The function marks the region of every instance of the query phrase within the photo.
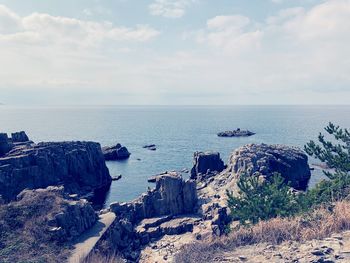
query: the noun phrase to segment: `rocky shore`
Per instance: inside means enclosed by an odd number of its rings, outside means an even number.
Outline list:
[[[55,205],[47,215],[41,215],[42,220],[40,225],[53,244],[61,243],[66,244],[79,238],[88,230],[103,222],[101,218],[106,214],[113,214],[113,219],[100,236],[95,236],[96,244],[91,247],[91,252],[106,254],[116,251],[128,262],[172,262],[174,255],[180,251],[183,245],[199,240],[215,238],[224,234],[229,220],[227,203],[226,190],[235,190],[237,181],[241,174],[254,175],[258,173],[265,178],[269,178],[274,172],[281,173],[294,189],[305,189],[311,174],[307,157],[300,149],[280,145],[250,144],[233,151],[226,166],[217,152],[195,152],[190,179],[184,180],[180,174],[175,172],[164,173],[154,177],[155,188],[149,190],[133,201],[122,203],[112,203],[109,208],[98,212],[94,210],[89,202],[81,197],[99,190],[108,188],[112,180],[105,162],[112,155],[117,154],[123,147],[118,145],[112,149],[102,149],[97,142],[51,142],[34,144],[25,133],[14,133],[10,139],[4,134],[0,134],[0,193],[5,206],[12,205],[18,202],[27,203],[31,200],[43,200],[47,197],[52,197]],[[10,241],[0,240],[5,244]]]

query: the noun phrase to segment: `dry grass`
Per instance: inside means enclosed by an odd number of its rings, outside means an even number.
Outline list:
[[[114,253],[107,254],[93,253],[94,254],[90,254],[88,257],[81,261],[81,263],[121,263],[125,262],[123,259],[116,254]]]
[[[47,231],[47,219],[50,214],[54,214],[60,211],[63,200],[60,196],[55,193],[36,192],[31,195],[29,194],[19,201],[8,203],[10,204],[0,205],[0,263],[27,262],[63,262],[69,253],[66,245],[51,241],[51,237]]]
[[[350,202],[343,201],[335,203],[332,207],[324,207],[314,210],[313,212],[292,218],[277,218],[266,221],[262,221],[254,226],[248,227],[241,227],[232,230],[228,236],[215,240],[203,242],[198,242],[184,247],[181,253],[176,256],[175,261],[180,263],[193,262],[209,262],[217,254],[234,249],[240,246],[262,243],[280,244],[284,241],[298,241],[300,242],[313,239],[322,239],[331,235],[337,233],[350,229]]]

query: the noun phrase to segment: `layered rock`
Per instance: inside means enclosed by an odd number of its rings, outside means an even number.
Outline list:
[[[225,167],[224,163],[220,157],[220,153],[216,152],[195,152],[194,155],[194,165],[191,171],[191,179],[198,179],[196,178],[200,175],[204,175],[213,172],[222,172]]]
[[[102,150],[105,160],[109,161],[114,160],[121,160],[128,159],[130,156],[130,154],[127,148],[118,143],[117,145],[110,147],[103,147]]]
[[[126,203],[112,203],[109,209],[116,214],[116,219],[105,234],[98,247],[102,250],[107,244],[113,248],[122,252],[125,258],[133,262],[137,262],[141,246],[146,244],[152,240],[159,238],[163,235],[174,235],[183,233],[188,231],[192,231],[195,220],[180,215],[195,213],[197,204],[197,194],[195,181],[190,180],[184,181],[180,176],[166,174],[157,178],[156,188],[149,191],[134,201]]]
[[[176,215],[190,213],[194,212],[197,201],[196,183],[191,180],[183,181],[181,177],[176,175],[165,174],[157,178],[155,189],[150,190],[134,201],[127,203],[115,203],[111,204],[111,210],[118,215],[121,214],[128,214],[128,217],[132,219],[133,222],[146,218],[156,217],[166,215]]]
[[[64,192],[64,187],[55,187],[51,186],[45,189],[23,190],[17,197],[17,202],[28,204],[35,201],[41,203],[40,199],[51,198],[55,202],[47,216],[46,221],[47,223],[46,228],[52,238],[58,241],[65,241],[73,239],[77,237],[90,228],[96,223],[98,216],[89,202],[85,199],[75,200],[70,200],[68,196]]]
[[[29,140],[29,139],[25,132],[23,131],[19,131],[21,132],[16,132],[11,134],[12,142],[15,143],[19,143],[28,142]]]
[[[305,190],[311,175],[307,155],[300,149],[283,145],[249,144],[238,149],[231,155],[230,160],[229,167],[232,172],[238,175],[244,173],[250,175],[259,174],[267,178],[271,176],[275,173],[279,173],[288,182],[290,182],[291,187],[296,189]]]
[[[250,136],[255,135],[255,133],[248,130],[242,130],[239,128],[235,130],[226,131],[217,133],[219,134],[216,134],[220,137],[246,137]]]
[[[6,200],[10,200],[16,197],[17,194],[26,188],[32,189],[39,188],[44,188],[50,185],[64,185],[66,192],[82,194],[90,192],[100,188],[107,187],[111,182],[111,178],[102,153],[100,145],[94,142],[46,142],[48,143],[29,144],[16,146],[9,152],[0,159],[0,194]]]
[[[13,144],[8,137],[9,136],[5,133],[0,133],[0,157],[5,155],[7,153],[13,148]]]

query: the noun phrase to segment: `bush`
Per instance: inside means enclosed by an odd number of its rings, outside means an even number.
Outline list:
[[[279,216],[284,217],[290,216],[300,211],[300,207],[298,203],[298,198],[285,183],[283,178],[278,174],[274,174],[270,179],[263,179],[258,176],[253,176],[241,175],[238,181],[237,185],[239,189],[238,196],[236,196],[231,192],[227,192],[228,198],[228,205],[231,212],[231,216],[233,220],[238,220],[243,224],[247,223],[247,222],[255,224],[261,220],[265,220]]]

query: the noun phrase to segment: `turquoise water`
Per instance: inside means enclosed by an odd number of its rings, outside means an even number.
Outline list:
[[[219,151],[225,163],[230,153],[239,146],[249,143],[285,144],[301,147],[311,139],[316,139],[318,134],[329,121],[344,127],[350,127],[350,106],[237,106],[199,107],[182,106],[166,107],[161,106],[89,107],[24,108],[0,106],[0,131],[9,133],[14,131],[25,130],[30,138],[36,142],[43,141],[86,140],[97,141],[103,145],[112,145],[119,142],[126,146],[132,154],[129,160],[118,162],[107,162],[111,175],[123,174],[121,180],[113,182],[110,191],[107,196],[106,204],[116,201],[127,201],[136,197],[148,188],[147,178],[158,173],[168,170],[180,170],[184,168],[191,168],[193,152],[198,151],[212,150]],[[256,132],[255,136],[244,138],[220,138],[216,136],[217,132],[238,127]],[[321,171],[316,170],[313,174],[310,184],[314,184],[321,177]],[[146,144],[157,144],[157,151],[153,152],[142,148]]]

